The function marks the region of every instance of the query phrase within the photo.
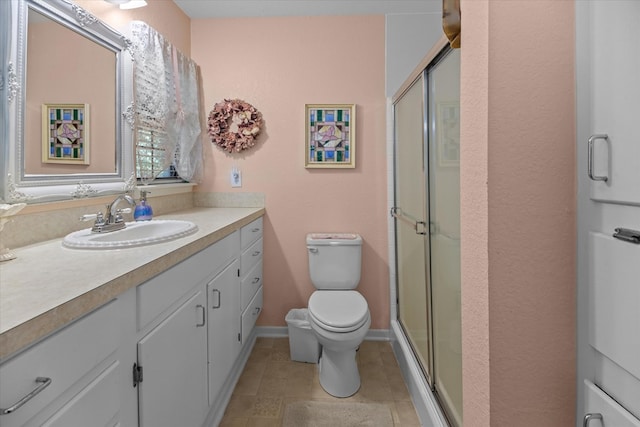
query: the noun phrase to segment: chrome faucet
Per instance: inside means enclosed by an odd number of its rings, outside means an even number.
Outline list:
[[[136,204],[134,199],[130,196],[126,194],[122,194],[117,196],[110,204],[106,206],[106,216],[101,212],[96,213],[98,214],[85,215],[81,217],[81,220],[86,221],[91,219],[95,219],[95,222],[91,230],[94,233],[100,233],[116,231],[126,227],[122,214],[130,212],[130,208],[121,209],[117,208],[121,201],[125,201],[134,208]]]

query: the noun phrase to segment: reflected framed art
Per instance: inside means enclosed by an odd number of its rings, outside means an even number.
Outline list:
[[[89,104],[42,104],[42,163],[57,163],[86,165],[90,164],[89,153]]]

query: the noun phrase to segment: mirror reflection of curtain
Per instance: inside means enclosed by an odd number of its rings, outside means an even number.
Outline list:
[[[132,35],[132,48],[134,59],[134,99],[135,109],[136,167],[139,179],[144,183],[150,182],[169,167],[174,166],[179,176],[186,181],[200,182],[203,168],[202,141],[204,125],[201,112],[201,86],[199,67],[195,62],[180,52],[158,32],[143,22],[133,21],[130,26]]]
[[[443,26],[443,30],[449,41],[452,48],[460,48],[461,44],[461,17],[460,0],[442,0],[443,2],[442,8]]]

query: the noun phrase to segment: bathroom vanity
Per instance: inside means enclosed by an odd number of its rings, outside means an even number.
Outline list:
[[[196,233],[174,241],[136,248],[113,250],[77,250],[62,247],[60,239],[17,249],[18,259],[0,265],[0,409],[9,412],[0,416],[1,426],[145,426],[149,427],[214,425],[219,421],[255,339],[254,326],[262,308],[262,208],[198,208],[169,215],[173,219],[192,221],[199,226]]]

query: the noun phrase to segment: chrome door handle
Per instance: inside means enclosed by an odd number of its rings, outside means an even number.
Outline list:
[[[52,381],[51,378],[45,377],[36,377],[35,382],[40,384],[36,388],[29,393],[17,402],[9,407],[5,409],[0,408],[0,415],[3,415],[13,413],[42,391],[51,384]]]
[[[213,304],[212,307],[214,309],[220,308],[221,304],[221,294],[220,290],[216,289],[213,289],[212,292],[213,296],[217,294],[217,302],[214,306]]]
[[[589,413],[585,415],[583,421],[583,427],[588,427],[589,422],[594,419],[603,420],[603,418],[602,414],[598,413]]]
[[[623,228],[615,228],[614,231],[613,237],[627,242],[636,244],[640,244],[640,231],[631,229]]]
[[[604,182],[608,181],[608,176],[594,176],[593,173],[594,162],[593,149],[594,142],[598,139],[603,139],[608,142],[609,140],[607,134],[594,134],[589,138],[588,143],[588,175],[591,180],[596,181],[604,181]]]
[[[199,304],[195,306],[198,310],[198,308],[202,310],[201,311],[202,317],[201,315],[202,322],[196,324],[196,327],[201,327],[205,326],[206,322],[205,313],[206,310],[205,307]]]
[[[252,284],[255,284],[259,282],[260,280],[260,278],[258,277],[254,277],[253,282],[252,280]]]

